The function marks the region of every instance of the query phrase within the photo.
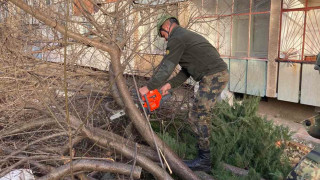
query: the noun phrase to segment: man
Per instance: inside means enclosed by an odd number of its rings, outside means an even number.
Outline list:
[[[286,179],[287,180],[308,179],[313,180],[320,179],[320,145],[316,145],[313,150],[310,151],[307,155],[302,158],[300,162],[296,165],[288,175]],[[318,114],[314,116],[303,121],[302,123],[306,129],[309,135],[310,135],[315,138],[320,139],[320,112],[318,112]]]
[[[166,54],[164,57],[157,72],[152,77],[146,86],[140,88],[139,91],[141,95],[148,93],[149,91],[160,87],[163,95],[168,94],[169,89],[179,86],[191,76],[194,80],[199,81],[199,89],[195,95],[195,101],[193,105],[192,110],[189,115],[189,121],[198,138],[198,157],[194,160],[184,162],[193,170],[211,171],[210,152],[210,143],[209,139],[210,135],[210,129],[211,123],[210,114],[211,110],[216,102],[216,98],[220,95],[228,82],[229,76],[226,63],[221,59],[219,54],[215,48],[202,36],[179,26],[179,21],[175,17],[168,15],[163,15],[158,21],[157,27],[159,36],[163,37],[167,42]],[[174,77],[168,81],[167,80],[178,64],[181,66],[181,71]]]

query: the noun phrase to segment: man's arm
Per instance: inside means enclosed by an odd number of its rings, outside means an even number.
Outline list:
[[[171,88],[174,88],[180,85],[187,80],[190,76],[190,75],[187,71],[186,69],[182,68],[180,72],[174,77],[167,82],[171,85]]]
[[[170,76],[174,70],[177,64],[178,64],[183,53],[185,48],[184,44],[179,40],[177,39],[171,39],[168,43],[166,51],[166,54],[163,59],[158,70],[152,77],[148,83],[147,86],[148,89],[151,90],[155,89],[162,85]]]
[[[171,74],[174,70],[176,65],[178,65],[168,60],[164,59],[163,60],[160,65],[159,69],[157,71],[152,77],[147,84],[148,89],[151,90],[155,89],[162,85],[170,76]]]

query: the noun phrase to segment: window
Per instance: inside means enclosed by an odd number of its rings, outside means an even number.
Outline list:
[[[250,52],[250,57],[254,57],[265,58],[268,56],[268,51],[267,53],[268,48],[269,30],[269,24],[270,18],[269,14],[255,14],[251,16],[252,18],[251,29],[251,33]]]
[[[197,6],[202,5],[206,15],[202,17],[196,17],[196,23],[190,28],[193,30],[199,32],[207,38],[217,49],[222,57],[234,57],[248,59],[252,58],[257,59],[266,59],[268,54],[269,23],[270,19],[270,10],[271,0],[211,0],[211,2],[204,0],[197,0],[194,4]],[[207,14],[211,14],[211,16],[207,16]]]
[[[279,59],[284,61],[288,60],[293,61],[316,61],[316,56],[320,51],[320,25],[319,21],[320,17],[320,2],[317,0],[282,0],[281,29],[280,40],[279,55]]]
[[[232,13],[236,14],[249,13],[250,11],[250,0],[238,0],[234,1],[234,12]]]
[[[149,8],[140,12],[140,19],[145,19],[143,22],[144,24],[138,28],[139,34],[139,43],[141,44],[140,49],[141,53],[154,54],[163,54],[165,50],[166,44],[166,42],[164,38],[159,37],[156,27],[158,19],[164,14],[170,14],[176,17],[177,17],[178,13],[178,8],[177,4],[171,4],[169,5],[163,5],[156,8]]]

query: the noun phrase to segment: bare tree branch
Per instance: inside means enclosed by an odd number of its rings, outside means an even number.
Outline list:
[[[88,138],[92,140],[96,143],[102,146],[115,148],[118,152],[120,152],[125,156],[132,159],[136,158],[138,164],[144,169],[148,171],[153,174],[153,175],[159,179],[163,180],[167,180],[172,179],[167,173],[166,171],[161,168],[152,161],[147,158],[139,153],[135,155],[134,149],[128,148],[128,146],[122,143],[120,143],[109,138],[102,138],[101,136],[97,135],[97,132],[89,130],[89,129],[84,126],[81,126],[81,122],[76,118],[73,116],[71,116],[70,119],[74,128],[78,129],[80,125],[82,131]]]
[[[73,170],[74,172],[83,171],[96,171],[109,172],[122,174],[126,175],[130,175],[130,172],[132,168],[132,166],[126,164],[114,162],[101,161],[93,160],[76,160],[72,162]],[[41,180],[50,180],[61,179],[61,177],[66,176],[67,176],[70,170],[70,163],[65,165],[64,165],[57,168],[50,173],[38,179]],[[139,179],[140,177],[141,172],[141,168],[139,167],[134,167],[133,170],[133,175],[134,179]]]

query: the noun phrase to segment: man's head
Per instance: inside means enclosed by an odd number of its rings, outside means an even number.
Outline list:
[[[316,115],[303,121],[302,123],[306,129],[309,135],[310,135],[316,138],[320,139],[320,113]]]
[[[179,25],[179,22],[177,18],[173,16],[169,15],[163,15],[163,16],[159,18],[157,25],[158,34],[160,37],[164,37],[167,40],[171,31],[175,26]]]

